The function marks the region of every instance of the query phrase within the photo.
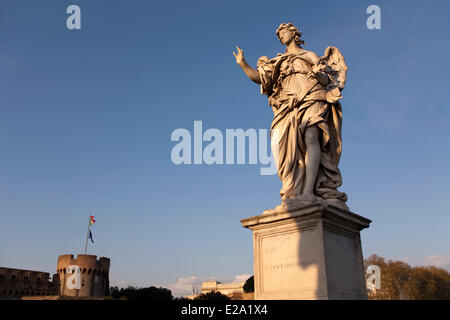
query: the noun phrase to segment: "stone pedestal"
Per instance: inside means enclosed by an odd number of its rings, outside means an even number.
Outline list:
[[[353,299],[367,299],[362,252],[359,232],[363,229],[369,227],[370,220],[345,210],[321,202],[282,212],[265,214],[241,220],[243,226],[252,230],[253,234],[255,289],[255,299]]]

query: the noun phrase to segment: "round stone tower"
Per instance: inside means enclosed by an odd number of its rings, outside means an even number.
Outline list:
[[[104,297],[106,291],[109,285],[109,275],[110,259],[105,257],[100,257],[97,261],[97,256],[94,255],[80,254],[75,258],[72,254],[66,254],[58,257],[57,272],[60,277],[60,284],[61,288],[60,292],[61,296],[82,297]]]

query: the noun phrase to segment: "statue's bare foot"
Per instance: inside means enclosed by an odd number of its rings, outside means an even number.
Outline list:
[[[277,206],[273,209],[266,210],[262,213],[265,214],[269,214],[273,213],[286,211],[303,205],[308,205],[308,203],[315,203],[321,200],[321,198],[313,194],[306,193],[299,196],[291,198],[283,199],[281,204]]]
[[[279,205],[274,208],[275,209],[270,209],[263,211],[263,214],[269,214],[278,212],[283,211],[285,211],[287,208],[286,203],[285,205],[284,201]]]

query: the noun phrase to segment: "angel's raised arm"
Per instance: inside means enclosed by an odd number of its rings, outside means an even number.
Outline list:
[[[233,52],[233,56],[234,55],[236,59],[236,63],[241,67],[248,77],[250,79],[256,83],[261,84],[260,76],[258,71],[249,65],[246,61],[242,50],[237,46],[236,45],[237,51],[237,53]]]

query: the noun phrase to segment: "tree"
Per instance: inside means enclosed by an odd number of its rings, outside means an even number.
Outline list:
[[[411,271],[409,284],[407,294],[408,297],[412,297],[414,299],[426,300],[443,299],[450,299],[450,274],[445,270],[433,266],[429,267],[419,267],[415,268]]]
[[[172,300],[173,298],[172,294],[170,290],[162,287],[158,288],[154,287],[154,286],[142,288],[138,288],[130,286],[125,288],[118,289],[118,287],[112,287],[110,290],[111,297],[114,299],[140,300]]]
[[[370,265],[379,265],[381,274],[381,288],[374,291],[368,291],[369,299],[378,300],[417,300],[440,299],[450,299],[450,273],[444,269],[435,267],[412,267],[406,263],[401,261],[396,261],[390,260],[386,262],[385,259],[376,255],[373,255],[365,260],[365,269]]]
[[[247,279],[243,287],[245,293],[249,293],[254,292],[254,275]]]
[[[116,286],[112,287],[111,286],[109,290],[110,296],[114,299],[119,299],[121,297],[121,293],[118,287]]]
[[[196,300],[229,300],[231,299],[227,296],[219,292],[215,291],[211,291],[211,292],[201,294],[195,298],[193,299]]]

